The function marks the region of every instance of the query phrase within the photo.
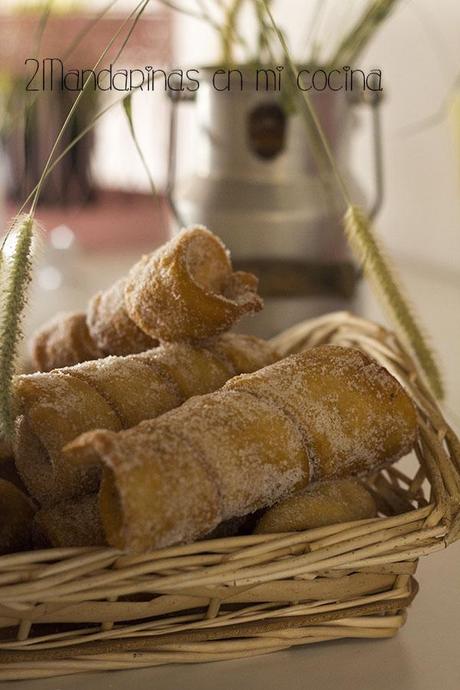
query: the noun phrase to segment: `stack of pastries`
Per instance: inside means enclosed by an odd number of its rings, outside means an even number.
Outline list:
[[[37,373],[15,377],[16,426],[12,447],[0,443],[0,554],[35,547],[110,546],[138,553],[244,528],[261,533],[287,532],[376,516],[376,504],[359,479],[409,452],[415,442],[417,427],[414,405],[397,381],[383,368],[359,350],[325,345],[282,359],[271,344],[255,337],[229,332],[241,317],[262,309],[255,276],[233,270],[228,251],[216,236],[199,225],[183,231],[157,251],[143,257],[120,282],[92,298],[85,313],[59,314],[33,337],[32,352]]]

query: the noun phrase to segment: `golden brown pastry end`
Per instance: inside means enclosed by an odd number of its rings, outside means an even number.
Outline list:
[[[290,497],[268,509],[260,519],[255,530],[256,533],[274,533],[298,531],[302,531],[329,525],[375,517],[377,513],[376,505],[372,496],[359,481],[350,479],[342,479],[315,483],[305,489],[301,494]]]
[[[218,237],[201,225],[180,232],[176,237],[155,253],[146,256],[134,266],[127,278],[125,289],[125,305],[130,318],[146,333],[155,338],[166,341],[189,340],[200,340],[214,336],[227,330],[244,315],[256,312],[262,308],[262,301],[257,292],[258,279],[252,274],[233,271],[228,252]]]

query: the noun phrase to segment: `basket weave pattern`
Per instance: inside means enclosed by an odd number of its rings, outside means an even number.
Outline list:
[[[284,355],[324,343],[359,347],[388,369],[403,383],[417,406],[420,431],[411,472],[405,460],[365,479],[376,500],[381,517],[282,535],[263,534],[222,538],[167,548],[143,556],[128,556],[109,548],[53,549],[0,557],[0,680],[48,677],[88,671],[146,667],[169,663],[189,663],[246,657],[310,643],[346,637],[392,637],[405,621],[406,609],[418,590],[414,575],[419,557],[442,549],[460,536],[460,443],[418,375],[414,363],[393,334],[372,323],[341,312],[303,323],[273,340]]]

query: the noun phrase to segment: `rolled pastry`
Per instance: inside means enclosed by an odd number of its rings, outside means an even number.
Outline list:
[[[146,419],[151,419],[183,403],[187,398],[216,390],[237,373],[250,372],[277,360],[277,353],[269,344],[254,337],[235,334],[225,334],[201,347],[186,343],[167,344],[141,354],[124,357],[109,357],[46,373],[18,376],[15,381],[15,391],[19,417],[17,423],[15,447],[16,465],[27,488],[41,506],[49,506],[76,496],[97,491],[99,474],[97,470],[68,461],[61,451],[64,446],[83,432],[100,427],[115,431],[129,428]]]
[[[192,398],[180,407],[125,432],[96,431],[85,434],[68,447],[67,453],[85,454],[88,465],[99,461],[104,467],[100,497],[101,517],[108,542],[116,547],[140,552],[194,539],[208,532],[221,522],[269,506],[315,480],[338,478],[348,474],[365,472],[397,459],[410,450],[416,437],[416,417],[413,405],[397,381],[384,369],[357,350],[333,346],[323,346],[292,356],[252,374],[235,377],[215,393]]]
[[[122,278],[108,289],[95,295],[88,304],[87,321],[88,330],[93,341],[101,352],[120,356],[142,352],[158,345],[158,341],[150,337],[140,329],[136,325],[127,314],[124,299],[124,295],[126,279]]]
[[[314,348],[306,352],[305,366],[300,366],[296,357],[291,357],[248,376],[235,377],[226,387],[267,399],[284,410],[292,418],[307,440],[312,479],[316,481],[329,478],[363,474],[385,463],[390,464],[407,452],[413,445],[416,427],[415,407],[401,386],[388,371],[359,350],[328,345]]]
[[[300,495],[292,496],[268,509],[260,519],[255,530],[256,533],[272,533],[301,531],[333,524],[375,517],[377,513],[376,505],[372,496],[359,481],[350,479],[341,479],[315,483],[305,489]]]
[[[31,351],[32,359],[36,369],[40,371],[48,371],[54,368],[71,366],[79,362],[96,359],[105,355],[96,345],[89,333],[86,321],[86,314],[79,312],[69,313],[60,313],[42,326],[34,335],[31,345]]]
[[[257,294],[257,279],[251,274],[233,271],[227,250],[217,237],[200,225],[182,232],[155,252],[145,256],[133,267],[127,279],[123,278],[108,289],[95,295],[90,302],[86,314],[79,313],[57,316],[45,325],[32,339],[32,356],[38,370],[45,371],[113,354],[120,356],[142,352],[158,345],[158,341],[204,340],[224,332],[245,314],[252,313],[262,308],[262,300]]]
[[[31,544],[31,537],[32,519],[35,511],[32,503],[25,494],[20,491],[15,485],[8,481],[0,478],[0,554],[10,553],[23,550],[29,548]]]
[[[33,362],[37,370],[44,372],[104,357],[109,354],[120,355],[142,352],[157,345],[158,341],[152,339],[141,331],[129,318],[122,307],[123,281],[119,281],[106,292],[97,294],[90,302],[88,312],[59,313],[34,334],[31,344],[31,353]]]
[[[222,242],[204,227],[198,226],[183,231],[157,252],[144,258],[133,267],[127,278],[125,289],[125,305],[130,318],[146,333],[163,341],[198,340],[214,336],[227,330],[245,314],[262,309],[262,300],[257,294],[257,280],[254,275],[242,272],[233,272],[228,252]]]
[[[43,509],[37,512],[33,521],[33,534],[34,544],[40,548],[53,547],[61,547],[102,546],[106,544],[105,537],[100,519],[97,494],[91,494],[80,499],[61,503],[49,509]]]

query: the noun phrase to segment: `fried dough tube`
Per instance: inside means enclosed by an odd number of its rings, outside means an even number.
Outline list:
[[[139,353],[156,346],[158,342],[145,334],[129,319],[123,305],[123,296],[124,280],[117,282],[109,289],[94,296],[89,305],[87,314],[82,312],[58,314],[42,326],[34,335],[31,342],[31,353],[33,362],[38,371],[46,372],[51,370],[105,357],[110,354],[121,356],[131,354]]]
[[[102,357],[111,354],[122,356],[142,352],[158,345],[158,341],[204,340],[224,332],[245,314],[252,313],[262,308],[262,300],[257,294],[257,279],[251,274],[233,271],[228,252],[217,237],[200,225],[182,232],[156,251],[143,257],[131,270],[128,277],[120,280],[107,290],[96,294],[89,303],[87,314],[78,313],[58,316],[43,326],[32,340],[32,355],[38,370],[44,371]]]
[[[83,435],[66,449],[69,454],[77,453],[80,461],[85,454],[87,463],[102,462],[104,469],[100,497],[101,516],[108,543],[119,548],[141,552],[201,537],[222,521],[266,507],[315,480],[336,478],[365,472],[398,459],[412,447],[416,436],[416,417],[413,404],[398,382],[384,369],[357,350],[333,346],[323,346],[292,356],[252,374],[235,377],[216,393],[193,398],[177,409],[125,432],[96,431]]]
[[[222,242],[208,230],[200,225],[188,230],[184,230],[162,248],[153,254],[145,257],[133,267],[128,276],[125,288],[125,306],[130,317],[146,334],[164,341],[199,340],[214,336],[227,330],[245,314],[262,309],[262,300],[257,294],[257,280],[254,275],[242,272],[233,272],[228,252]]]
[[[116,282],[112,287],[95,295],[89,302],[86,319],[88,330],[91,338],[101,352],[120,356],[142,352],[158,345],[158,340],[150,337],[145,333],[131,320],[126,311],[124,297],[126,279],[124,278]]]
[[[32,528],[34,544],[40,548],[53,547],[61,547],[102,546],[106,544],[105,538],[100,519],[97,494],[91,494],[79,499],[58,504],[52,508],[40,510],[35,516]]]
[[[315,483],[305,489],[300,495],[292,496],[270,508],[260,519],[254,533],[276,533],[306,530],[329,525],[375,517],[377,513],[376,505],[372,496],[359,481],[350,479],[341,479]]]
[[[70,312],[58,314],[47,322],[34,334],[31,344],[31,351],[32,359],[36,369],[40,371],[48,371],[55,368],[70,366],[83,361],[93,360],[105,355],[96,345],[89,333],[86,321],[86,313]]]
[[[32,520],[35,510],[32,503],[26,495],[22,492],[12,483],[0,478],[0,554],[9,553],[26,549],[30,547],[31,543],[31,536]]]
[[[17,468],[30,493],[43,506],[49,506],[75,496],[96,491],[98,487],[98,471],[68,462],[61,452],[63,447],[83,432],[100,427],[116,431],[134,426],[143,420],[153,418],[183,403],[187,398],[216,390],[237,373],[250,372],[275,361],[279,357],[269,344],[252,336],[225,334],[201,347],[186,343],[166,344],[147,352],[126,357],[109,357],[50,372],[19,376],[15,379],[15,392],[20,417],[17,423],[15,451]]]
[[[314,348],[307,352],[307,366],[299,369],[295,358],[290,358],[249,376],[237,377],[226,386],[266,398],[284,409],[296,422],[308,440],[308,449],[314,480],[362,474],[381,465],[384,460],[387,465],[394,462],[412,446],[416,425],[415,408],[397,380],[367,355],[356,349],[328,345]]]

